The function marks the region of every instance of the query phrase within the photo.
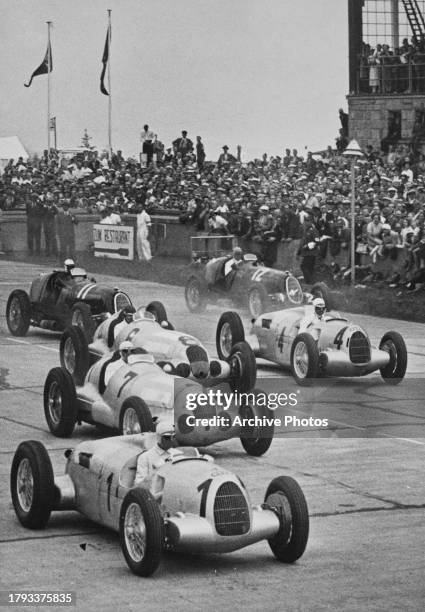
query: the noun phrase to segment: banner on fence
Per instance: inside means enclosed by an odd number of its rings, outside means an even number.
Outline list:
[[[119,226],[103,224],[95,224],[93,227],[94,253],[96,257],[104,257],[130,260],[134,260],[134,228],[130,226]]]

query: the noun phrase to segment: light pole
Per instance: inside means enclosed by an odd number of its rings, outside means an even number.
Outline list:
[[[355,282],[355,163],[358,158],[365,157],[357,141],[352,139],[343,153],[343,155],[350,158],[351,166],[351,238],[350,242],[351,246],[351,285],[354,286]]]

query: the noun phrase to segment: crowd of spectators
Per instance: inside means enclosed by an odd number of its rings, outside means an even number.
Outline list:
[[[266,264],[273,265],[276,261],[278,245],[283,242],[297,241],[301,265],[306,281],[312,281],[317,260],[338,261],[338,255],[350,253],[350,161],[331,147],[319,154],[306,153],[305,159],[295,150],[286,149],[283,155],[242,162],[240,146],[233,156],[226,145],[217,161],[207,161],[200,136],[194,144],[184,131],[181,139],[176,139],[170,149],[157,149],[149,160],[124,159],[119,150],[109,159],[107,154],[87,150],[69,159],[45,155],[38,159],[10,161],[0,179],[0,205],[3,210],[25,208],[31,223],[36,224],[36,237],[44,229],[46,248],[49,253],[55,247],[50,239],[53,217],[60,215],[68,228],[76,226],[75,208],[96,214],[106,223],[119,222],[120,216],[127,213],[140,213],[143,207],[149,214],[162,213],[178,215],[181,223],[192,224],[194,233],[235,234],[246,249],[254,246]],[[394,262],[394,272],[385,275],[391,285],[409,281],[411,289],[423,280],[425,253],[424,217],[425,213],[425,156],[415,158],[405,146],[390,146],[387,155],[368,146],[365,158],[356,163],[356,202],[355,211],[356,263],[367,270],[369,280],[374,276],[374,264],[382,259]],[[28,242],[29,251],[40,251],[40,238]],[[400,258],[407,273],[400,274]],[[198,160],[197,151],[203,152]]]
[[[413,35],[410,42],[407,38],[403,39],[401,46],[392,50],[389,44],[377,44],[375,48],[368,44],[363,42],[362,47],[362,52],[359,59],[359,92],[364,93],[384,94],[397,93],[425,93],[425,36],[418,39]]]

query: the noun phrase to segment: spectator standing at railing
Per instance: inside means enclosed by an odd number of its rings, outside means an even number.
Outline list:
[[[196,158],[198,170],[201,171],[203,170],[206,156],[204,146],[203,142],[202,144],[201,136],[197,136],[196,139]]]
[[[48,193],[43,203],[43,208],[44,210],[42,220],[46,251],[45,252],[46,256],[57,255],[57,246],[56,235],[55,218],[58,211],[56,206],[54,203],[52,195]]]
[[[303,236],[297,253],[302,259],[300,266],[306,283],[310,284],[314,282],[314,268],[318,251],[319,237],[317,230],[314,225],[312,215],[309,213],[305,222]]]
[[[26,204],[27,226],[27,240],[28,250],[30,254],[40,254],[41,244],[41,236],[42,220],[44,212],[42,203],[38,196],[35,194],[28,199]]]
[[[68,257],[73,258],[75,257],[75,227],[77,224],[77,220],[70,210],[70,205],[69,201],[63,198],[60,202],[63,208],[59,208],[58,212],[56,216],[57,231],[59,242],[60,259],[63,259]]]
[[[379,45],[378,44],[376,50],[370,49],[369,54],[368,60],[369,68],[369,87],[372,93],[378,93],[380,84],[380,78],[379,67],[380,61],[379,57],[380,49],[378,49]]]
[[[149,262],[152,258],[151,249],[149,241],[149,230],[152,224],[150,215],[147,213],[146,208],[143,203],[140,208],[140,211],[137,215],[137,233],[136,238],[138,259],[140,260]]]
[[[155,136],[153,131],[149,129],[149,125],[145,124],[142,131],[141,130],[140,138],[142,145],[142,153],[146,155],[147,165],[149,166],[151,163],[154,151],[154,144]]]

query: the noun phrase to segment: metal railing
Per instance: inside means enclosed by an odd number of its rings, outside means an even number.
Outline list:
[[[421,53],[403,63],[400,56],[382,56],[378,59],[378,63],[372,64],[368,63],[362,58],[359,62],[359,67],[357,73],[356,94],[390,95],[399,94],[416,94],[425,93],[425,54]]]

